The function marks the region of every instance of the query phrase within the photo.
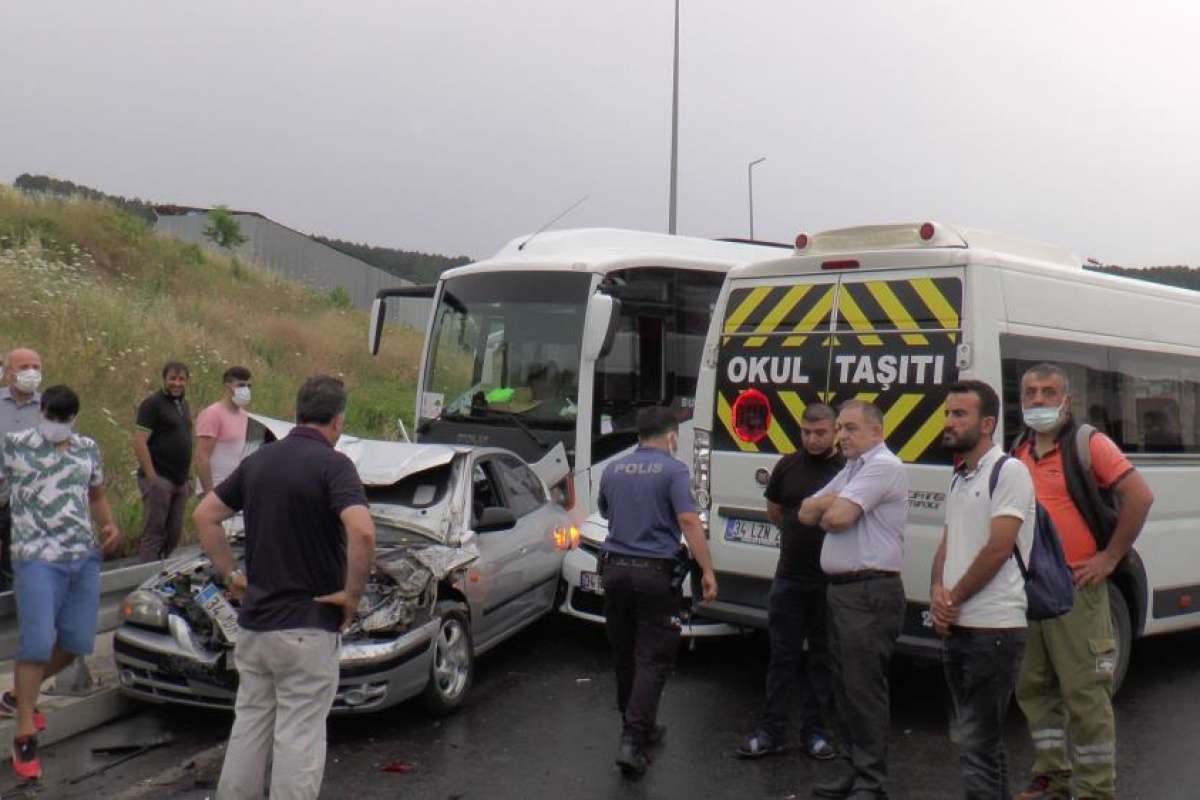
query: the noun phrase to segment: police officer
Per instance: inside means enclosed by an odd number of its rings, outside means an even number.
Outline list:
[[[678,423],[672,411],[662,407],[647,407],[639,412],[637,420],[639,446],[632,454],[607,466],[601,479],[599,509],[610,523],[601,563],[608,637],[613,648],[618,690],[618,706],[623,716],[621,742],[616,762],[626,776],[641,776],[648,764],[645,748],[658,742],[666,729],[656,723],[658,705],[668,672],[673,666],[680,636],[679,608],[683,569],[678,570],[681,532],[702,572],[703,599],[710,602],[717,597],[717,584],[696,504],[691,494],[687,465],[674,458],[678,441]]]

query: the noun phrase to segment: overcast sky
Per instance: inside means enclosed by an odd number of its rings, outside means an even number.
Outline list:
[[[555,227],[608,226],[667,229],[671,80],[672,0],[399,0],[391,2],[47,2],[5,3],[0,19],[4,69],[0,84],[0,181],[24,172],[47,173],[114,193],[169,202],[254,209],[295,228],[381,245],[484,258],[509,239],[537,228],[585,194],[591,198]],[[868,223],[932,219],[1041,238],[1117,264],[1200,264],[1200,5],[1193,2],[843,2],[682,0],[678,232],[698,236],[747,235],[747,162],[767,157],[754,171],[757,238],[790,241],[797,232]]]

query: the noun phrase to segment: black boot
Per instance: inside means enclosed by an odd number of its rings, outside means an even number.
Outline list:
[[[618,753],[615,762],[626,777],[639,777],[645,773],[648,763],[647,759],[638,743],[631,739],[622,737]]]

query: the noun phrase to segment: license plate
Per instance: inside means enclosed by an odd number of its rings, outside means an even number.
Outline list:
[[[197,594],[197,600],[205,612],[219,628],[227,641],[231,643],[237,643],[239,629],[237,618],[237,612],[225,598],[222,589],[213,583],[209,583]]]
[[[596,572],[584,572],[580,573],[580,588],[584,591],[600,595],[604,595],[604,591],[601,578]]]
[[[731,542],[739,542],[775,548],[779,547],[780,532],[776,526],[769,522],[735,518],[731,518],[727,520],[724,540]]]

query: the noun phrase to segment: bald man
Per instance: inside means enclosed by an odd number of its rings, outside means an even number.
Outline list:
[[[41,419],[39,390],[42,379],[42,363],[38,353],[28,348],[16,348],[5,358],[3,376],[4,384],[0,391],[0,442],[8,434],[27,430],[36,426]],[[0,496],[0,589],[8,590],[12,585],[11,542],[11,515],[8,495]]]

